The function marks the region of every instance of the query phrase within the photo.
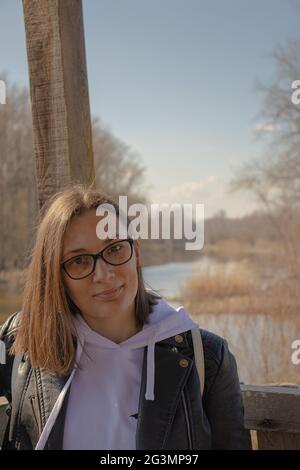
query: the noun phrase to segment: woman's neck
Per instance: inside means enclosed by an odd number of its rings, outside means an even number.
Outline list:
[[[97,333],[117,344],[121,343],[125,341],[139,332],[142,328],[141,326],[137,326],[136,320],[134,315],[129,315],[125,322],[123,316],[121,320],[117,315],[112,318],[99,318],[82,313],[82,316],[84,320],[91,329]]]

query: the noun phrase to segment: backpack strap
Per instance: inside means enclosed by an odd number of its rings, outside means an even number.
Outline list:
[[[192,329],[191,330],[192,338],[193,342],[194,354],[195,361],[198,374],[200,383],[200,388],[201,398],[203,395],[204,386],[205,380],[205,374],[204,353],[202,339],[200,330],[198,326]]]
[[[21,355],[15,355],[13,360],[13,364],[11,372],[11,396],[13,397],[16,384],[17,380],[18,372],[19,365],[21,361]],[[0,364],[2,365],[6,365],[6,346],[4,342],[5,341],[0,340]]]
[[[6,363],[6,346],[4,341],[0,340],[0,365],[5,365]]]

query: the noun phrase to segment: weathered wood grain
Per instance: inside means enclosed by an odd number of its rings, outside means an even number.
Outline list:
[[[38,197],[40,208],[53,193],[61,190],[73,182],[83,183],[89,185],[94,183],[94,171],[91,124],[84,38],[82,4],[81,0],[23,0],[23,4],[30,83],[35,151],[36,159]]]
[[[270,450],[274,449],[283,450],[300,450],[300,387],[268,386],[241,385],[245,411],[245,427],[250,430],[257,430],[257,436],[258,448],[262,450]]]

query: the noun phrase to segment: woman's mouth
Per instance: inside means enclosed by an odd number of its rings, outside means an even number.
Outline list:
[[[115,289],[110,289],[99,293],[92,296],[103,300],[115,300],[121,293],[123,291],[124,285],[121,285],[121,286]]]

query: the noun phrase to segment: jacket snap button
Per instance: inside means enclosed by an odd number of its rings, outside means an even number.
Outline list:
[[[180,366],[185,368],[188,367],[189,363],[189,361],[185,359],[181,359],[179,362],[179,364]]]
[[[183,341],[183,337],[181,335],[177,335],[175,336],[175,340],[177,343],[181,343]]]

